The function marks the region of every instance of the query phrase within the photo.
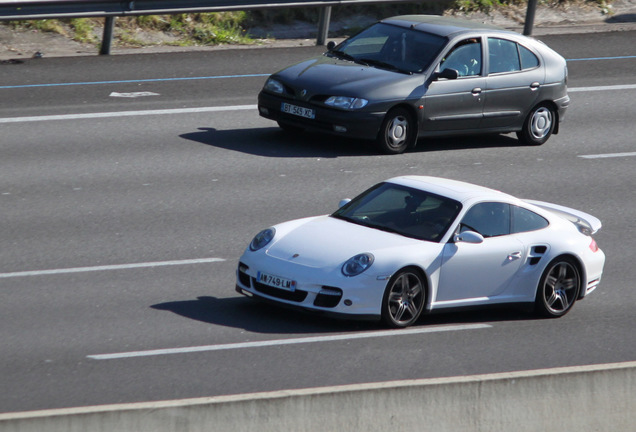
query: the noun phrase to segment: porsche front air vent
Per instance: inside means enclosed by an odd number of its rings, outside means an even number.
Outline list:
[[[341,289],[335,287],[323,286],[321,290],[317,295],[314,301],[314,306],[328,308],[332,308],[338,305],[342,297],[343,293]]]

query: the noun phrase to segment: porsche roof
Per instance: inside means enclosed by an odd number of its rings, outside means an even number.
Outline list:
[[[389,179],[387,182],[406,186],[427,191],[438,195],[447,197],[463,203],[470,199],[479,198],[502,200],[506,201],[517,200],[517,198],[499,191],[485,187],[465,182],[443,178],[427,176],[402,176]]]

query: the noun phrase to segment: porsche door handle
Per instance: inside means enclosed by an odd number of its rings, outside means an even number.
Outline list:
[[[521,258],[521,252],[514,252],[508,255],[508,259],[509,261],[513,261]]]

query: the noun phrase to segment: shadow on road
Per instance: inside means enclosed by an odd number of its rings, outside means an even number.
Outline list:
[[[241,297],[221,298],[202,296],[196,299],[169,302],[153,305],[152,309],[168,311],[189,319],[211,324],[244,329],[254,333],[275,334],[322,333],[341,333],[363,331],[383,330],[387,328],[379,321],[361,321],[341,319],[279,307]],[[417,325],[422,326],[495,322],[502,321],[517,321],[532,320],[536,317],[529,311],[520,308],[511,307],[507,308],[495,308],[423,315]]]
[[[610,23],[627,23],[636,22],[636,13],[625,13],[627,14],[623,14],[613,15],[605,20],[605,22]]]
[[[218,130],[211,128],[199,128],[198,131],[180,135],[181,138],[206,145],[263,157],[288,158],[326,158],[372,156],[379,156],[373,142],[343,138],[335,136],[316,133],[301,133],[295,134],[283,131],[278,128],[258,128],[252,129]],[[407,152],[407,155],[437,151],[460,150],[486,148],[515,147],[523,147],[517,139],[507,135],[476,135],[447,138],[432,138],[420,139],[415,149]]]

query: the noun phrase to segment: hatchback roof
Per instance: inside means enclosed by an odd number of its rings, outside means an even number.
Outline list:
[[[431,33],[446,37],[452,34],[464,31],[477,30],[479,29],[484,30],[509,31],[500,27],[478,22],[448,17],[431,15],[404,15],[387,18],[380,21],[381,22],[406,27],[414,28],[420,31]]]

